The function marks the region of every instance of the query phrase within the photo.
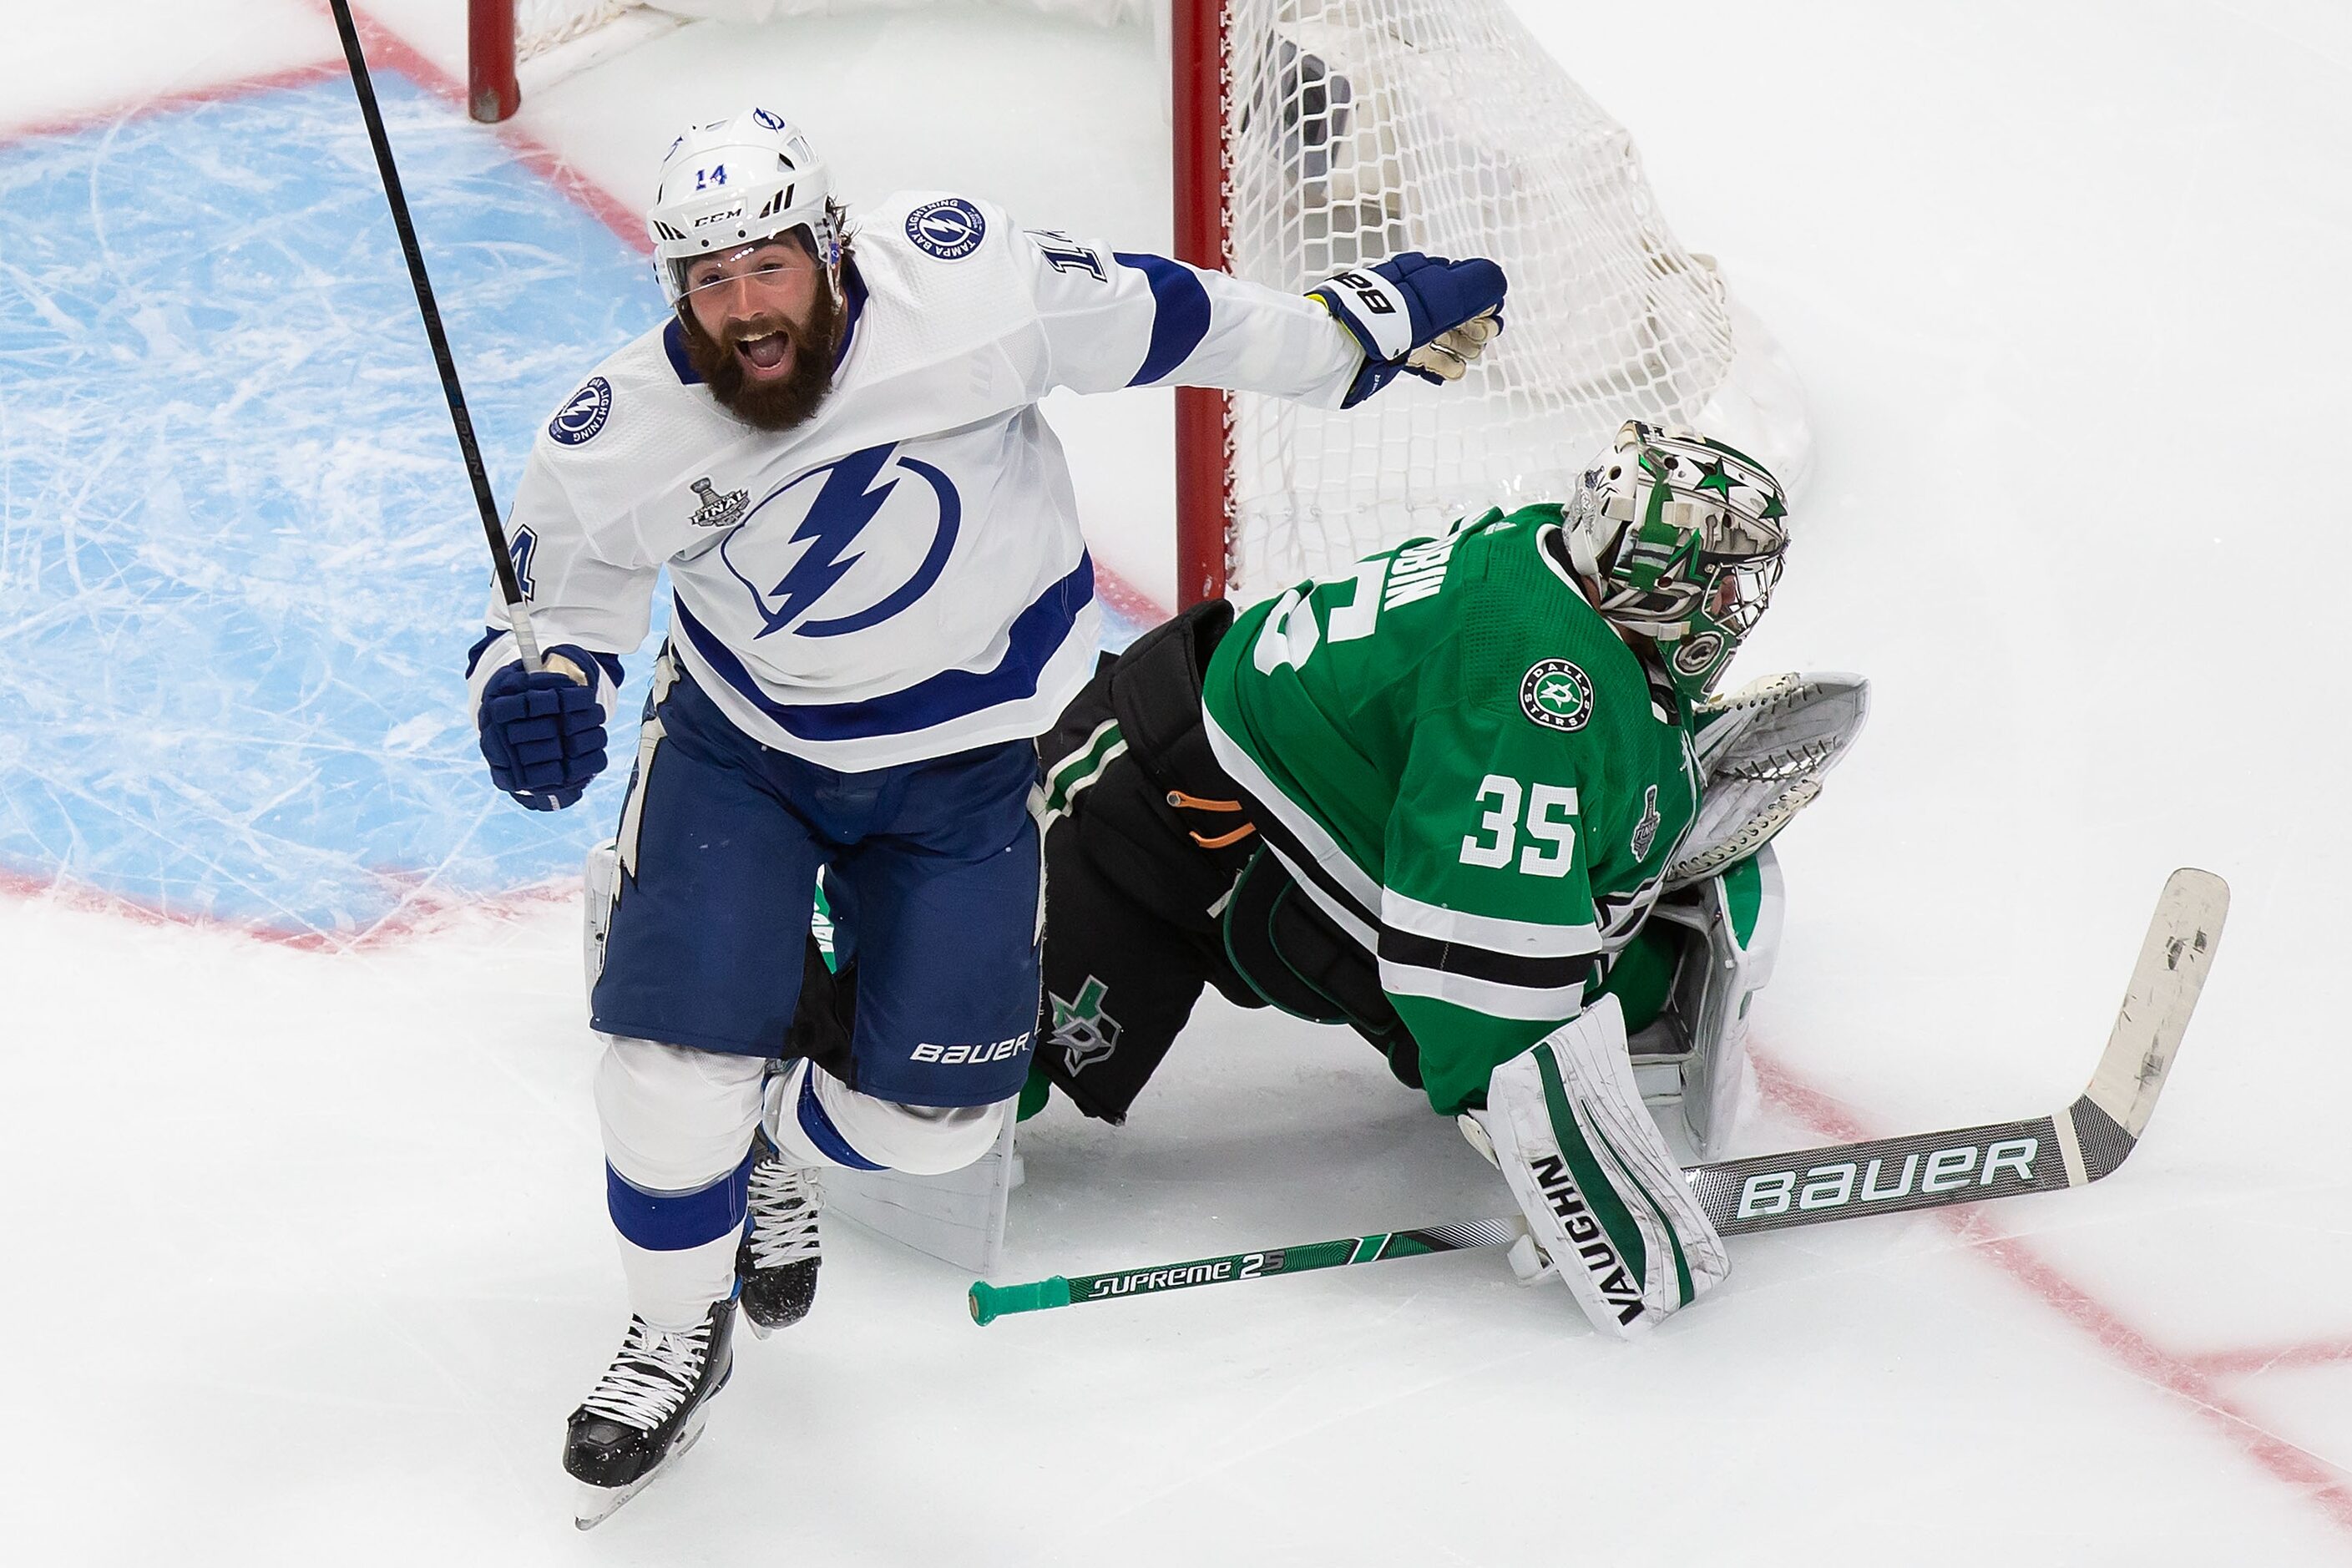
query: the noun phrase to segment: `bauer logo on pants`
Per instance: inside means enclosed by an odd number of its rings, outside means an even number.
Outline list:
[[[1593,686],[1589,677],[1577,665],[1565,659],[1550,658],[1537,662],[1524,676],[1519,695],[1523,712],[1533,723],[1565,731],[1580,731],[1591,721],[1593,702]]]
[[[948,1065],[978,1065],[1011,1059],[1027,1049],[1033,1032],[1024,1032],[1016,1037],[993,1042],[944,1045],[930,1043],[919,1044],[911,1053],[911,1061]]]

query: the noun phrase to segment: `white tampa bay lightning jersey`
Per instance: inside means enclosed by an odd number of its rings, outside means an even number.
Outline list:
[[[726,412],[690,369],[677,321],[642,335],[603,363],[537,438],[506,528],[540,644],[621,654],[643,641],[658,570],[670,571],[676,657],[731,721],[761,744],[847,772],[893,765],[1044,732],[1090,672],[1097,630],[1089,563],[1062,450],[1034,404],[1055,386],[1092,392],[1161,384],[1248,389],[1336,408],[1361,363],[1360,350],[1318,303],[1175,263],[1017,227],[993,205],[956,196],[903,194],[855,221],[844,278],[845,333],[832,389],[808,421],[784,433],[757,431]],[[517,653],[504,635],[485,647],[472,675],[475,690]],[[489,622],[502,630],[507,618],[494,591]]]

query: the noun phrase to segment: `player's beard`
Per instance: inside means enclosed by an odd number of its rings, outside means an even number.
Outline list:
[[[819,289],[806,321],[798,326],[781,315],[727,322],[716,341],[705,331],[690,310],[680,312],[688,360],[719,403],[744,422],[762,430],[780,432],[793,428],[810,416],[831,389],[840,330],[841,306],[833,289]],[[771,382],[751,382],[745,374],[736,345],[775,332],[783,332],[791,344],[793,364],[782,379]]]

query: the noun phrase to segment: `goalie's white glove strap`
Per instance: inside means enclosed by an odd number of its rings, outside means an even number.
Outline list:
[[[1598,1329],[1630,1338],[1692,1301],[1727,1275],[1729,1259],[1721,1238],[1696,1203],[1643,1103],[1628,1058],[1621,1010],[1612,995],[1494,1071],[1485,1107],[1464,1119],[1480,1133],[1528,1221],[1532,1237]]]

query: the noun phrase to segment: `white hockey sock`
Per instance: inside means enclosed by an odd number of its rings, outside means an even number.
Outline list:
[[[868,1171],[887,1169],[921,1175],[944,1173],[966,1166],[988,1152],[1000,1134],[1002,1101],[983,1106],[946,1108],[902,1105],[859,1093],[801,1059],[769,1082],[763,1125],[784,1159],[798,1165]]]
[[[700,1324],[711,1303],[728,1296],[733,1288],[734,1257],[744,1215],[747,1155],[759,1115],[764,1060],[612,1037],[594,1084],[607,1164],[608,1211],[614,1221],[632,1310],[656,1327],[677,1331]]]

